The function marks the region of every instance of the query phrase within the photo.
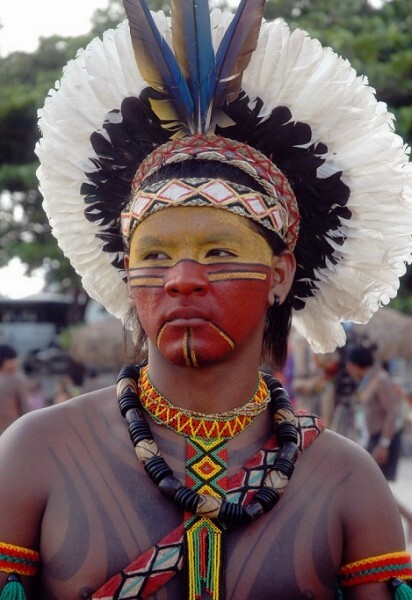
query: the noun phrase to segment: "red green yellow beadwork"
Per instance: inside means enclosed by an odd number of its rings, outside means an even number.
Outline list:
[[[268,387],[260,374],[256,391],[252,398],[243,406],[228,412],[211,415],[189,411],[176,407],[155,388],[150,379],[147,365],[141,369],[139,379],[139,394],[141,404],[157,423],[166,426],[183,435],[208,439],[227,439],[232,438],[244,430],[253,422],[254,418],[260,414],[267,408],[270,398]]]
[[[412,579],[412,562],[411,555],[405,551],[401,551],[372,557],[347,564],[342,567],[338,574],[338,578],[340,586],[352,586],[361,584],[385,581],[395,578],[402,580]]]
[[[40,566],[40,557],[39,552],[18,546],[0,542],[0,571],[7,573],[16,573],[20,575],[33,576],[38,573]]]

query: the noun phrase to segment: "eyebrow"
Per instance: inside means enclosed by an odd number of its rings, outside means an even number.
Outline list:
[[[169,246],[170,242],[156,236],[147,236],[139,237],[138,235],[138,242],[139,246],[147,247],[158,246]]]
[[[202,245],[206,245],[216,243],[222,244],[227,242],[232,243],[242,243],[242,240],[240,240],[238,235],[233,235],[228,231],[220,233],[219,232],[213,233],[207,233],[204,240],[200,242]],[[138,246],[141,248],[151,247],[155,246],[160,247],[170,247],[174,241],[166,239],[156,236],[145,235],[138,238]]]
[[[221,233],[218,232],[214,234],[208,234],[207,239],[205,239],[205,244],[211,243],[234,242],[240,243],[244,243],[243,240],[240,240],[239,235],[234,235],[230,233],[226,232]]]

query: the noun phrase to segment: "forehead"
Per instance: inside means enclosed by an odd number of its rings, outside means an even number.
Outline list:
[[[151,215],[137,226],[132,237],[132,244],[139,243],[147,239],[156,239],[160,241],[189,240],[207,240],[211,241],[228,240],[244,243],[256,237],[263,239],[252,227],[249,219],[243,216],[237,215],[223,209],[208,207],[179,207],[164,208],[158,212]]]

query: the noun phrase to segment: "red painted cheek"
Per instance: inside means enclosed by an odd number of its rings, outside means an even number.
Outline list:
[[[153,341],[156,338],[157,332],[161,326],[161,322],[158,308],[161,297],[164,296],[164,292],[162,288],[135,288],[133,291],[133,297],[135,309],[140,323],[148,338]]]
[[[242,281],[232,281],[222,282],[215,284],[214,289],[216,299],[222,308],[219,320],[219,324],[230,337],[238,344],[256,328],[261,321],[266,312],[268,305],[269,281]]]

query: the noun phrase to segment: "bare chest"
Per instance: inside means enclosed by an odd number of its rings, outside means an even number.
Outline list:
[[[101,444],[97,441],[93,452],[89,442],[87,452],[80,452],[80,448],[65,448],[63,457],[57,452],[53,458],[59,484],[48,504],[42,527],[43,588],[44,598],[86,599],[106,581],[181,525],[183,520],[182,513],[164,497],[149,479],[133,455],[125,454],[120,447]],[[340,555],[340,535],[333,512],[333,485],[318,486],[310,473],[294,475],[285,495],[275,509],[254,524],[229,531],[225,534],[225,552],[226,560],[225,579],[227,600],[260,599],[279,597],[283,600],[303,598],[333,599],[333,583]],[[172,578],[156,598],[185,598],[184,573],[180,572]]]

